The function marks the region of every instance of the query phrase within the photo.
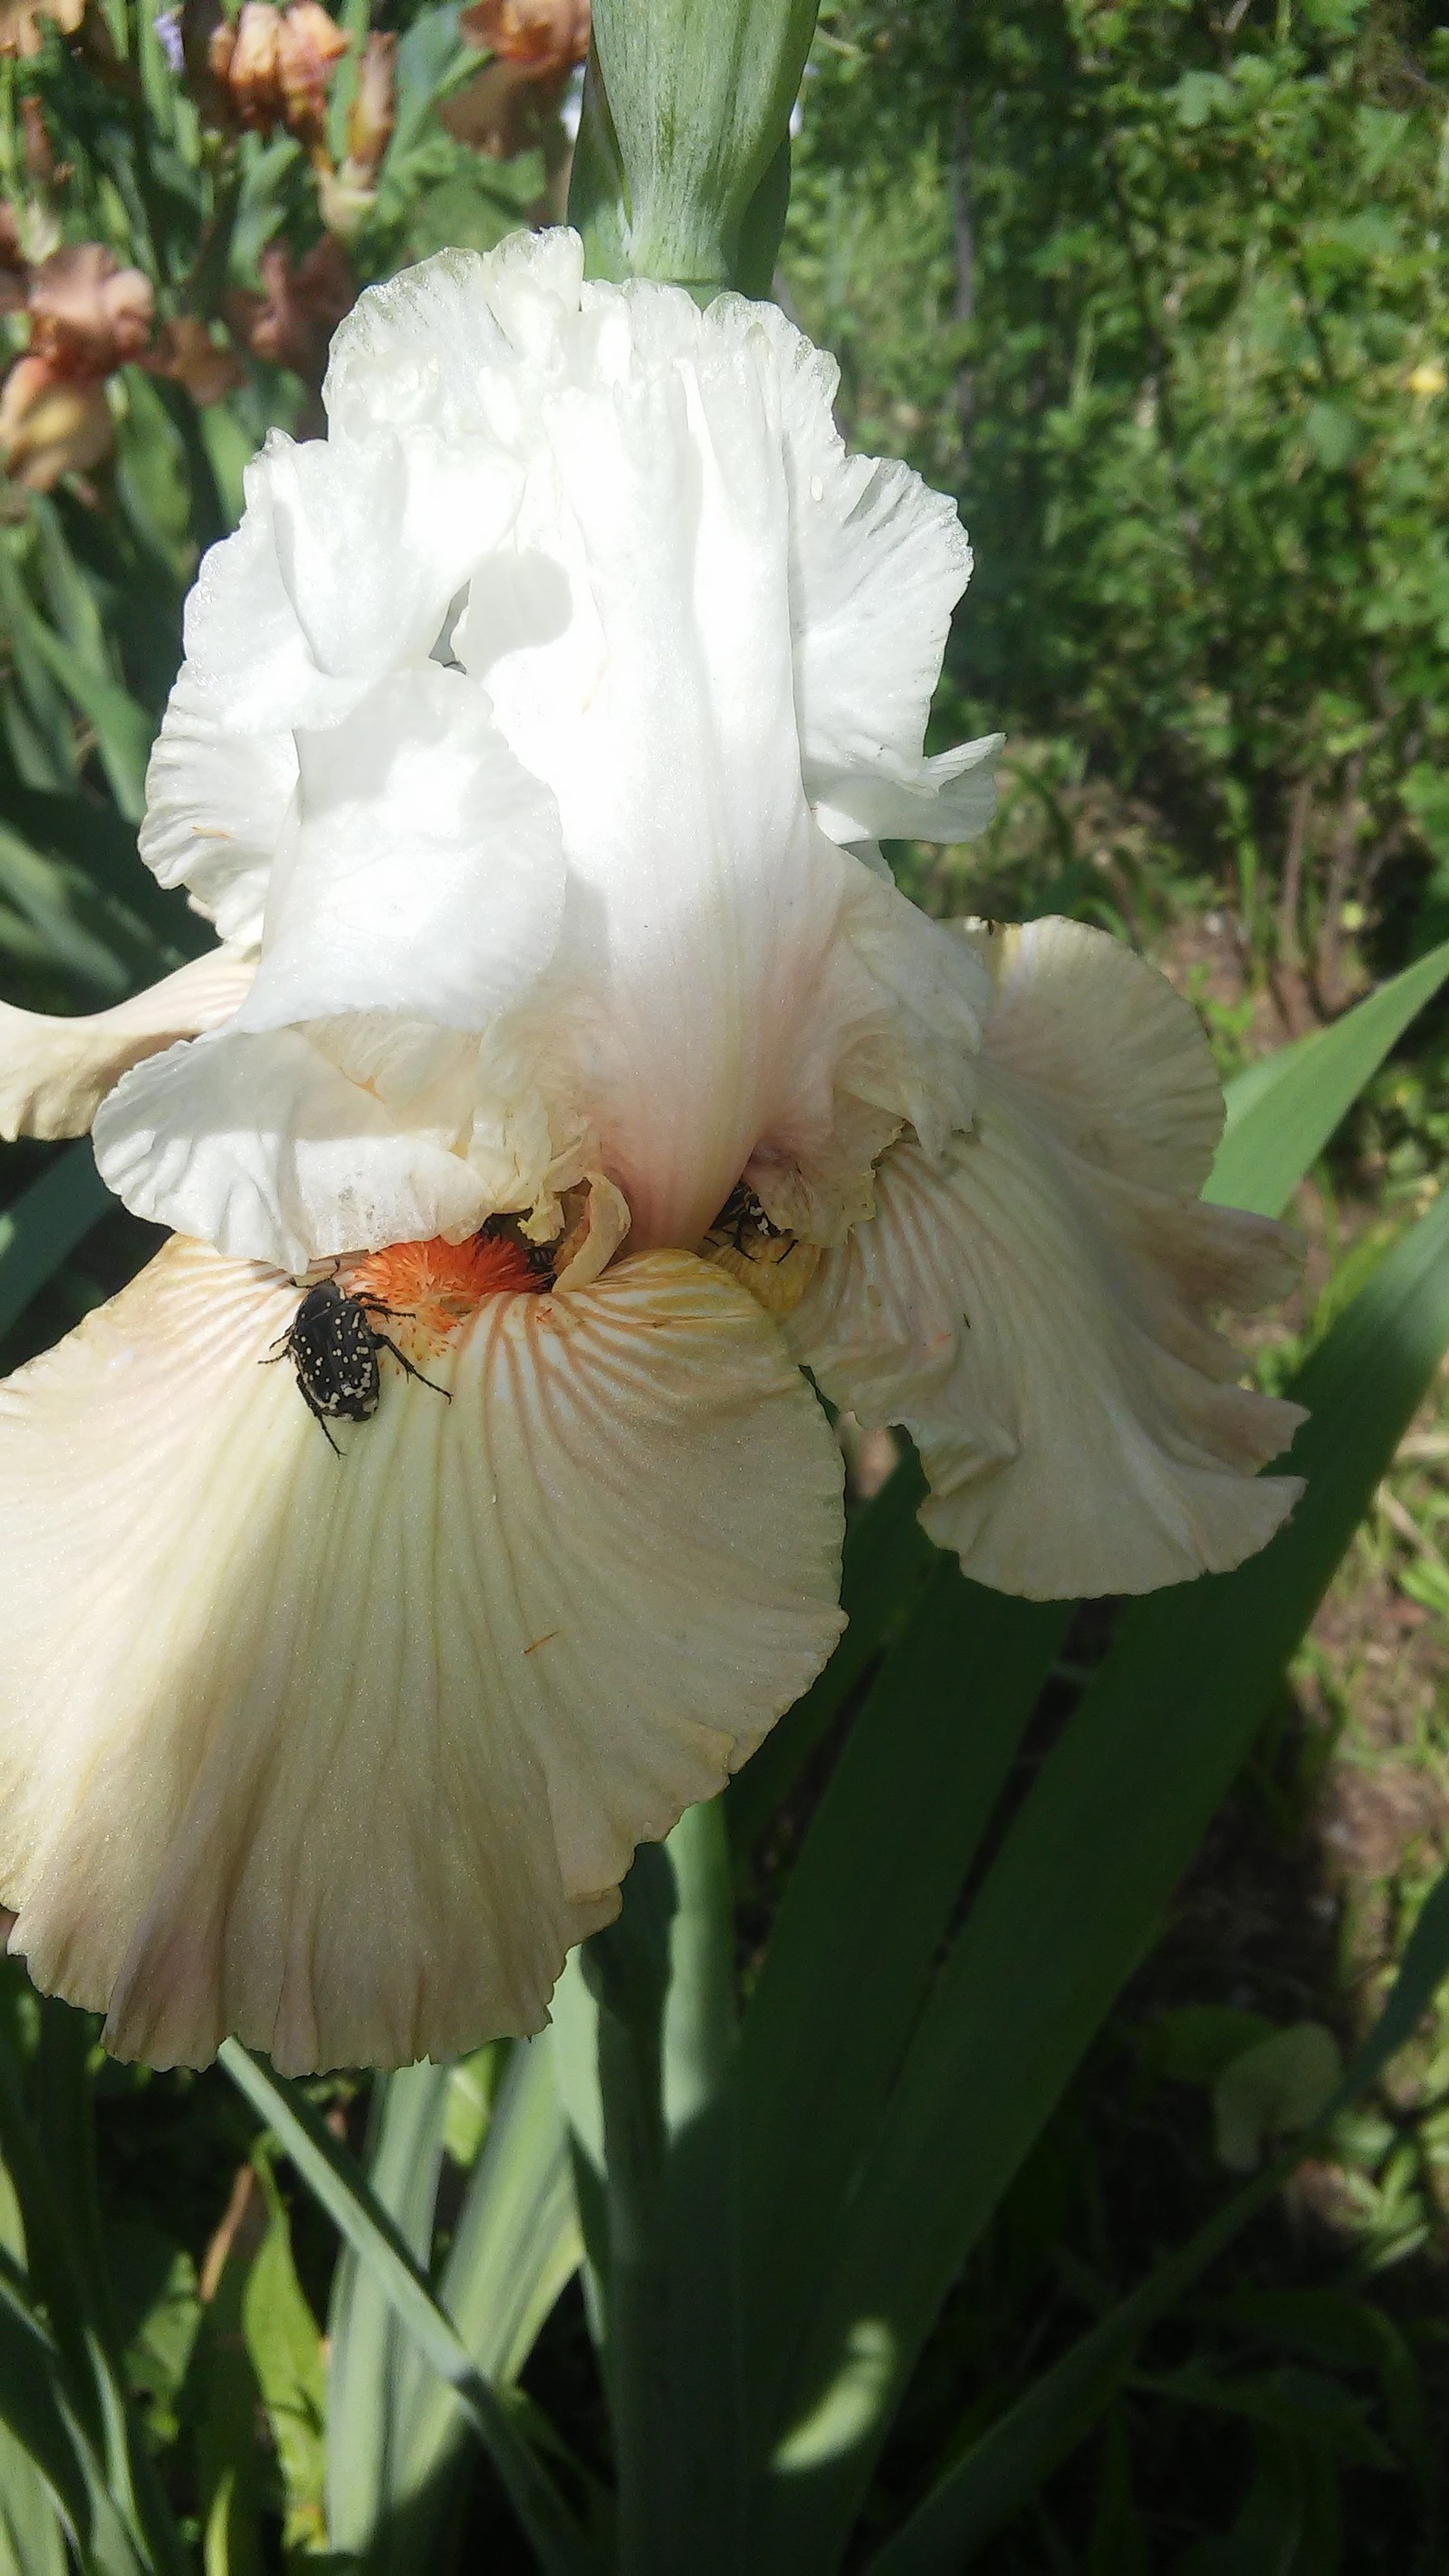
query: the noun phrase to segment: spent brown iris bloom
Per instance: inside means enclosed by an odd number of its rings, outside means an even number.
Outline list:
[[[84,474],[108,456],[114,439],[104,380],[118,367],[141,353],[150,337],[154,300],[151,284],[139,269],[121,267],[104,247],[94,242],[65,246],[30,272],[24,300],[30,317],[30,345],[11,367],[0,395],[0,453],[11,480],[45,493],[66,473]]]

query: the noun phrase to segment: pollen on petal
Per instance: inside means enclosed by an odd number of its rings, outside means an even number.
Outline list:
[[[390,1245],[349,1266],[344,1283],[348,1295],[371,1300],[412,1324],[422,1334],[446,1340],[490,1298],[503,1294],[540,1292],[549,1282],[525,1246],[508,1236],[480,1232],[455,1245],[441,1238]]]

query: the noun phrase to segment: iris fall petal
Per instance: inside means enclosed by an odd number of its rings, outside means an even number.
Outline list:
[[[1293,1478],[1257,1480],[1253,1471],[1287,1447],[1302,1411],[1238,1386],[1239,1359],[1209,1321],[1220,1307],[1253,1308],[1285,1293],[1302,1264],[1286,1228],[1197,1200],[1222,1114],[1211,1058],[1193,1015],[1158,975],[1100,932],[1050,920],[981,940],[1000,974],[1000,1000],[985,1029],[976,1124],[933,1158],[907,1138],[886,1153],[876,1175],[878,1215],[820,1263],[791,1326],[794,1346],[828,1392],[871,1424],[902,1423],[918,1442],[932,1490],[922,1515],[927,1531],[984,1584],[1035,1598],[1141,1592],[1235,1565],[1273,1535],[1301,1488]]]
[[[230,2030],[292,2071],[339,2063],[394,2064],[540,2026],[567,1946],[610,1916],[636,1841],[664,1835],[687,1802],[711,1795],[821,1665],[839,1630],[840,1464],[822,1418],[766,1320],[745,1293],[690,1255],[630,1259],[578,1294],[495,1295],[447,1342],[417,1354],[434,1387],[407,1380],[388,1358],[377,1416],[339,1429],[340,1461],[300,1401],[290,1362],[261,1365],[298,1306],[291,1282],[176,1242],[109,1306],[0,1390],[0,1609],[8,1642],[0,1762],[0,1896],[19,1916],[11,1939],[40,1983],[108,2015],[107,2045],[155,2063],[203,2063]]]

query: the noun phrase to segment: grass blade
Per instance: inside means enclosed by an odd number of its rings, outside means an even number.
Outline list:
[[[305,2096],[231,2039],[220,2050],[220,2063],[288,2154],[302,2180],[382,2288],[400,2320],[432,2367],[447,2381],[475,2427],[546,2576],[584,2576],[593,2564],[582,2534],[509,2411],[479,2373],[394,2224],[369,2191],[361,2175]]]
[[[871,2561],[867,2576],[955,2576],[988,2537],[1027,2503],[1108,2406],[1145,2332],[1172,2308],[1214,2258],[1275,2195],[1302,2158],[1329,2132],[1337,2115],[1373,2084],[1409,2038],[1449,1972],[1449,1877],[1445,1871],[1422,1909],[1388,1999],[1371,2033],[1346,2068],[1341,2086],[1314,2124],[1061,2359],[938,2483],[899,2532]]]
[[[1331,1026],[1287,1046],[1249,1068],[1228,1087],[1225,1131],[1203,1196],[1212,1202],[1278,1215],[1394,1043],[1449,976],[1449,945],[1447,941],[1363,1000]]]
[[[515,2042],[478,2160],[469,2181],[440,2288],[440,2298],[481,2374],[496,2386],[514,2383],[560,2293],[578,2265],[581,2250],[566,2131],[547,2047],[540,2040]],[[369,2563],[396,2576],[438,2563],[441,2537],[472,2459],[474,2431],[451,2392],[430,2374],[418,2380],[407,2420],[405,2460],[386,2539]]]
[[[1071,1618],[1071,1605],[1014,1601],[967,1582],[952,1559],[940,1557],[920,1614],[886,1657],[834,1772],[786,1891],[745,2020],[740,2075],[744,2162],[744,2250],[752,2399],[766,2424],[778,2403],[793,2336],[808,2313],[846,2203],[895,2082],[959,1893]]]
[[[327,2526],[333,2547],[363,2557],[402,2499],[403,2430],[417,2357],[389,2296],[353,2246],[344,2243],[334,2278],[329,2318],[326,2474]],[[431,2255],[449,2070],[426,2061],[378,2080],[373,2099],[365,2168],[368,2187],[394,2224],[416,2267],[426,2272]]]

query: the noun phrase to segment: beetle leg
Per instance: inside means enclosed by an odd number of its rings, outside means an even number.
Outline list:
[[[451,1390],[445,1389],[429,1379],[411,1363],[394,1342],[384,1334],[374,1333],[373,1337],[375,1348],[387,1350],[398,1361],[408,1375],[438,1393],[451,1403]]]
[[[299,1376],[298,1387],[309,1410],[323,1431],[335,1455],[340,1459],[342,1452],[330,1429],[327,1417],[309,1388]]]

